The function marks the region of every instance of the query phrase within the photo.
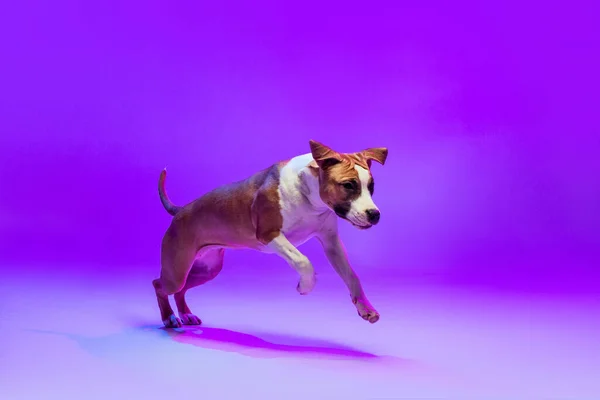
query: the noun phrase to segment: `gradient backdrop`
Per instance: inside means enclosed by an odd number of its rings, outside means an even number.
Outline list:
[[[127,2],[21,2],[2,13],[0,125],[1,137],[0,258],[6,262],[66,265],[84,262],[109,268],[158,268],[158,244],[169,221],[157,198],[156,182],[160,169],[169,166],[168,192],[176,203],[184,204],[217,185],[239,179],[275,161],[307,152],[310,137],[343,151],[355,151],[372,145],[390,148],[389,165],[375,168],[378,202],[383,214],[381,226],[365,234],[348,229],[344,236],[355,264],[383,270],[431,272],[463,278],[524,273],[534,281],[577,276],[599,277],[598,268],[592,268],[600,251],[600,165],[597,114],[599,95],[597,5],[572,3],[562,8],[516,2],[499,4],[437,2],[411,6],[388,2],[368,6],[358,3],[286,5],[282,2],[163,3]]]
[[[308,139],[316,139],[340,151],[354,151],[373,146],[389,147],[386,167],[374,166],[376,202],[382,210],[382,223],[365,233],[343,224],[342,234],[356,270],[373,272],[370,285],[391,276],[454,284],[474,284],[491,290],[572,294],[597,291],[600,281],[600,135],[598,116],[600,85],[598,3],[578,1],[554,5],[537,2],[392,2],[289,3],[284,1],[170,2],[47,2],[27,0],[4,5],[0,18],[0,183],[0,266],[9,277],[29,277],[42,270],[64,276],[110,277],[125,274],[149,281],[159,274],[159,242],[170,220],[157,198],[156,182],[161,168],[168,166],[167,190],[174,203],[184,204],[220,184],[240,179],[281,159],[308,152]],[[271,268],[294,280],[293,272],[278,258],[241,250],[227,255],[226,269]],[[315,242],[303,246],[325,274],[324,258]]]

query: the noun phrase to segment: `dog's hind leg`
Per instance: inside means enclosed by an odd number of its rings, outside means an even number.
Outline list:
[[[185,285],[181,291],[175,293],[174,297],[181,322],[185,325],[197,325],[201,324],[201,319],[194,315],[191,311],[185,300],[186,291],[192,288],[203,284],[215,278],[222,269],[223,265],[224,252],[224,248],[208,249],[201,252],[194,262],[186,280]]]
[[[168,296],[162,288],[161,279],[159,278],[152,281],[155,290],[158,303],[161,315],[161,319],[165,327],[169,327],[173,328],[177,327],[181,327],[181,322],[175,315],[171,306],[169,302]]]
[[[163,240],[161,252],[161,271],[160,278],[153,281],[154,286],[161,314],[161,318],[165,326],[170,328],[177,327],[181,327],[181,321],[175,316],[168,299],[169,295],[177,293],[184,289],[193,262],[196,255],[196,249],[192,246],[186,243],[179,243],[169,230]]]

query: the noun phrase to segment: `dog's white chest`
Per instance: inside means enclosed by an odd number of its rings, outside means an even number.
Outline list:
[[[309,153],[292,159],[287,165],[283,167],[280,173],[279,195],[281,212],[283,219],[283,223],[282,232],[288,239],[292,243],[297,246],[305,242],[317,233],[331,213],[326,209],[317,209],[311,201],[309,197],[314,196],[314,188],[311,188],[311,182],[306,181],[307,178],[305,168],[312,161],[312,157]]]
[[[295,213],[291,212],[284,216],[284,223],[282,231],[289,241],[296,246],[298,246],[304,243],[315,235],[323,225],[327,217],[329,216],[328,213],[320,214],[306,214],[301,212]]]

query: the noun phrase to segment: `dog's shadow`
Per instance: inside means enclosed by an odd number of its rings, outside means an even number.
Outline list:
[[[204,348],[238,353],[258,358],[298,357],[303,358],[311,357],[326,358],[377,359],[377,355],[335,343],[321,340],[295,336],[268,334],[264,333],[256,334],[245,333],[216,327],[201,327],[191,328],[187,327],[183,329],[169,329],[159,328],[163,333],[177,342]]]
[[[228,329],[202,326],[174,329],[145,325],[140,326],[109,335],[92,337],[71,333],[31,329],[26,331],[31,333],[61,336],[73,341],[82,349],[91,355],[103,358],[145,357],[149,349],[159,350],[162,346],[171,346],[173,342],[185,345],[198,347],[203,349],[237,353],[243,355],[255,358],[299,358],[326,359],[333,360],[338,359],[364,361],[384,361],[405,364],[407,360],[391,356],[380,356],[337,343],[316,339],[297,336],[262,333],[246,333]]]

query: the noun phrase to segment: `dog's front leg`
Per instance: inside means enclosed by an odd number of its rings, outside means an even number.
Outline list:
[[[288,262],[288,264],[298,272],[300,276],[300,279],[297,287],[297,291],[304,296],[312,291],[316,283],[316,278],[313,266],[309,259],[298,250],[283,234],[279,234],[276,238],[269,242],[267,246],[277,254]]]
[[[356,306],[359,316],[371,323],[377,322],[381,318],[379,314],[371,304],[364,293],[361,283],[357,275],[350,265],[348,259],[346,251],[336,229],[325,232],[317,237],[323,246],[326,255],[329,261],[335,270],[345,283],[349,290],[353,304]]]

